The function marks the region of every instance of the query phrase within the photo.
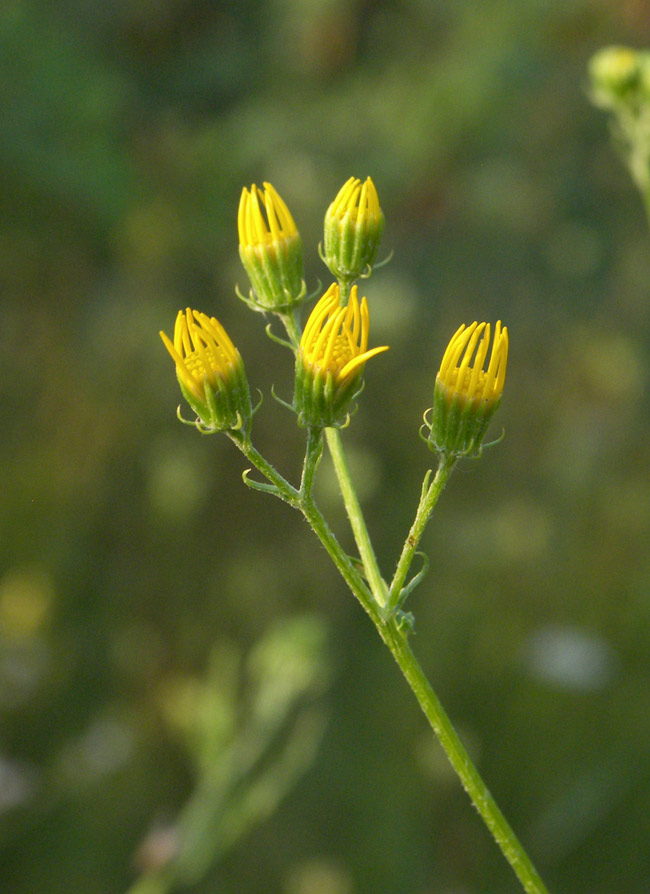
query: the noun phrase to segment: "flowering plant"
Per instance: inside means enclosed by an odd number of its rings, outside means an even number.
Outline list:
[[[293,404],[286,404],[306,431],[305,455],[299,484],[291,484],[251,443],[252,413],[241,357],[218,321],[194,310],[178,313],[173,341],[160,334],[174,362],[182,393],[197,416],[197,426],[203,433],[223,431],[263,477],[262,482],[243,472],[246,486],[278,497],[303,514],[391,652],[472,801],[527,892],[541,894],[547,890],[532,863],[489,792],[411,650],[408,637],[414,626],[414,616],[403,609],[408,596],[424,577],[429,562],[409,578],[412,564],[427,523],[457,461],[469,455],[480,455],[487,428],[503,397],[508,352],[508,330],[497,321],[492,341],[490,324],[461,325],[445,350],[433,390],[433,406],[425,414],[428,447],[438,456],[438,469],[426,471],[415,515],[390,584],[382,576],[347,464],[340,431],[349,421],[353,402],[361,392],[366,361],[387,350],[387,346],[370,347],[370,310],[365,296],[360,301],[354,280],[371,274],[385,225],[374,183],[350,177],[326,212],[323,259],[336,279],[317,302],[302,330],[299,308],[305,299],[300,236],[289,210],[270,184],[243,190],[238,217],[240,256],[251,283],[250,298],[243,298],[252,309],[276,315],[285,327],[287,340],[271,335],[294,354],[295,379]],[[358,550],[358,559],[351,558],[336,538],[313,497],[313,486],[325,444],[330,452]]]

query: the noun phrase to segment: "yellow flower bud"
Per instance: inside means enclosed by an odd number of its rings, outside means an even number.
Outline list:
[[[258,310],[284,312],[301,303],[305,293],[303,274],[301,239],[293,219],[286,205],[270,183],[264,183],[264,190],[259,190],[254,183],[250,190],[243,188],[238,214],[239,251],[241,260],[250,280],[254,295],[249,303]]]
[[[359,304],[356,285],[352,287],[347,306],[340,307],[339,284],[332,284],[313,309],[306,324],[297,354],[294,404],[301,426],[324,427],[340,424],[344,421],[350,403],[361,387],[364,366],[368,359],[388,349],[387,345],[367,350],[369,331],[369,313],[365,296]]]
[[[325,214],[323,260],[337,279],[348,282],[370,273],[385,226],[385,219],[380,206],[376,189],[370,177],[362,184],[360,180],[351,177],[343,186]]]
[[[452,338],[444,354],[434,387],[434,398],[428,443],[431,449],[439,453],[456,456],[467,455],[479,450],[490,421],[500,403],[504,386],[508,352],[508,330],[500,322],[496,324],[490,359],[486,370],[484,366],[490,345],[491,324],[473,322],[469,327],[461,325]]]
[[[185,312],[179,311],[175,323],[173,344],[164,332],[158,333],[175,363],[177,376],[183,395],[196,414],[205,429],[210,431],[239,430],[248,431],[252,415],[249,390],[242,359],[220,322],[188,307]]]
[[[601,107],[611,109],[622,100],[628,101],[634,98],[640,81],[642,66],[642,54],[631,48],[619,46],[610,46],[599,50],[591,59],[589,65],[589,71],[594,102]]]

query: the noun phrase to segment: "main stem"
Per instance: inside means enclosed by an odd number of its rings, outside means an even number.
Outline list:
[[[366,597],[360,597],[348,579],[349,584],[370,615],[381,637],[388,647],[412,690],[458,777],[495,840],[528,894],[548,894],[546,887],[520,842],[499,808],[469,756],[446,713],[408,644],[406,631],[400,629],[393,611],[399,604],[399,597],[418,545],[432,511],[454,467],[455,458],[442,458],[433,481],[424,487],[414,521],[404,546],[391,586],[388,600],[362,512],[347,466],[339,431],[328,427],[326,436],[347,512],[376,606],[368,607]],[[331,546],[316,532],[329,553]]]
[[[371,598],[365,586],[311,498],[309,498],[302,511],[355,595],[372,619],[379,634],[390,650],[462,784],[498,845],[528,894],[549,894],[529,857],[492,796],[462,743],[451,722],[408,644],[405,632],[400,630],[394,617],[385,622],[381,611]]]
[[[238,447],[277,490],[277,496],[299,509],[309,523],[353,593],[372,620],[380,636],[390,650],[462,784],[489,830],[520,881],[527,894],[548,894],[547,889],[523,847],[494,800],[469,756],[446,713],[409,646],[406,631],[400,630],[396,617],[386,617],[382,607],[359,574],[350,558],[341,546],[316,505],[308,487],[297,491],[264,459],[245,437],[230,435]],[[346,477],[362,523],[357,526],[370,547],[375,567],[376,563],[363,518],[348,472]],[[423,497],[419,509],[432,499],[432,492],[441,491],[444,482],[436,479]],[[342,455],[342,446],[339,438],[333,438],[334,445]],[[311,449],[317,453],[315,439]]]
[[[404,632],[398,630],[395,619],[391,619],[383,628],[378,628],[381,636],[389,648],[421,707],[458,777],[492,835],[517,876],[527,894],[548,894],[548,891],[523,847],[498,806],[468,754],[446,713],[409,646]]]

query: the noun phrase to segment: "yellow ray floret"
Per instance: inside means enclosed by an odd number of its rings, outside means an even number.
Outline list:
[[[293,219],[286,205],[270,183],[264,182],[264,190],[258,189],[254,183],[249,190],[244,188],[241,195],[238,214],[238,224],[239,242],[242,247],[264,245],[297,236],[297,229]],[[262,211],[262,203],[265,210],[265,216]]]
[[[367,177],[366,181],[362,184],[358,178],[350,177],[342,187],[328,210],[328,215],[335,217],[341,217],[349,213],[354,220],[364,221],[366,217],[378,218],[381,212],[377,191],[371,178]]]
[[[450,401],[456,398],[464,402],[471,402],[475,404],[494,404],[500,397],[504,388],[508,351],[508,330],[497,321],[495,328],[491,354],[487,370],[483,368],[490,344],[491,324],[473,322],[469,327],[461,325],[450,341],[443,357],[437,379],[438,383],[444,387],[446,400]]]
[[[315,306],[307,322],[301,339],[300,348],[304,365],[331,375],[338,384],[352,375],[373,356],[388,349],[388,345],[367,350],[369,331],[369,313],[365,296],[359,304],[356,284],[352,287],[348,304],[344,307],[340,306],[339,284],[333,284]]]
[[[164,332],[158,333],[175,363],[178,376],[185,388],[199,400],[205,400],[205,387],[206,381],[214,391],[218,386],[218,378],[225,381],[235,369],[241,368],[242,363],[240,355],[222,326],[214,317],[210,318],[206,314],[187,308],[185,312],[179,311],[175,323],[173,344]]]

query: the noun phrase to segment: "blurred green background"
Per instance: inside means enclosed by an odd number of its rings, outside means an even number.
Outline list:
[[[6,0],[0,15],[1,540],[0,549],[0,890],[5,894],[119,894],[174,853],[177,817],[192,796],[210,735],[216,763],[238,719],[272,714],[264,681],[284,672],[282,634],[259,661],[259,642],[276,630],[307,632],[285,730],[312,711],[316,721],[289,779],[277,784],[257,821],[237,834],[225,814],[220,859],[176,888],[198,894],[493,894],[519,891],[518,884],[452,774],[389,655],[302,520],[279,502],[241,486],[242,458],[224,437],[201,438],[174,419],[179,395],[171,363],[157,335],[188,304],[219,317],[243,353],[251,386],[266,394],[254,426],[255,444],[289,477],[298,475],[303,435],[269,392],[291,399],[290,355],[264,337],[263,320],[235,299],[234,283],[247,287],[237,254],[236,211],[242,186],[268,179],[286,200],[303,235],[309,290],[329,280],[316,252],[324,210],[348,176],[373,177],[388,222],[380,255],[395,254],[361,289],[371,303],[371,342],[392,348],[368,365],[362,407],[344,436],[385,575],[394,567],[431,457],[416,436],[442,352],[458,323],[501,318],[510,329],[511,350],[504,402],[493,429],[506,428],[504,443],[457,470],[425,537],[431,572],[408,603],[418,620],[413,646],[491,789],[553,891],[642,894],[650,887],[650,468],[649,453],[650,241],[642,204],[609,142],[606,120],[586,96],[586,65],[593,51],[609,43],[650,44],[650,6],[642,0],[287,0],[212,2],[205,0]],[[353,547],[327,466],[318,485],[323,508],[349,549]]]

